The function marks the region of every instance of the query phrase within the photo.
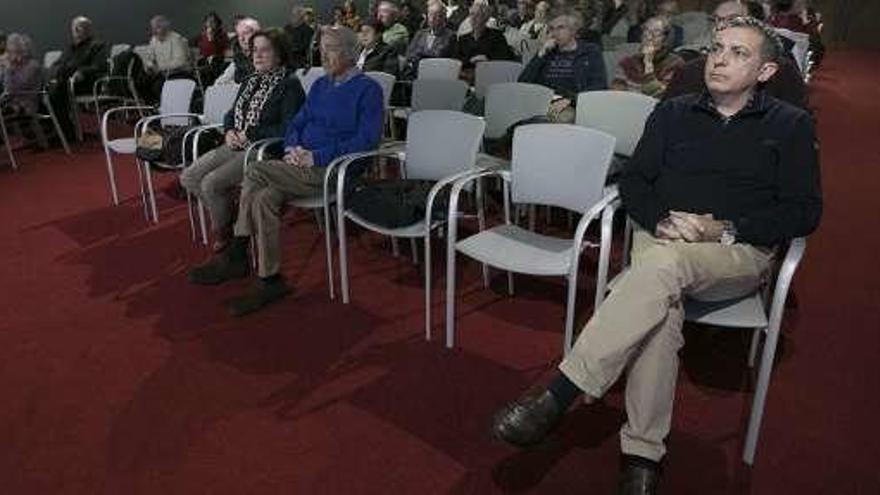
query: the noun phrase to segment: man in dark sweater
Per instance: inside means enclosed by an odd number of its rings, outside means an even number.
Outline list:
[[[818,226],[822,205],[813,120],[806,112],[765,94],[757,87],[775,74],[781,46],[773,31],[754,18],[736,17],[719,26],[705,69],[706,92],[660,102],[648,122],[643,136],[619,183],[624,206],[638,226],[634,234],[631,267],[623,274],[580,334],[549,386],[524,396],[502,409],[495,418],[494,435],[519,447],[538,443],[551,431],[577,396],[600,398],[627,369],[625,396],[627,420],[620,432],[623,460],[618,494],[654,494],[659,480],[659,464],[666,452],[665,440],[670,428],[684,315],[682,299],[723,300],[750,294],[765,280],[775,254],[774,248],[789,239],[811,233]]]
[[[256,311],[291,292],[280,273],[281,257],[280,230],[284,204],[297,197],[313,197],[321,194],[326,167],[338,157],[375,148],[381,138],[383,115],[383,95],[381,87],[374,80],[358,71],[355,66],[357,36],[348,28],[325,27],[321,32],[321,58],[326,74],[313,84],[303,106],[289,122],[284,141],[283,159],[257,162],[247,168],[241,190],[238,215],[234,228],[234,237],[229,246],[206,263],[189,271],[190,280],[198,284],[211,285],[246,276],[250,268],[248,253],[249,240],[253,236],[256,249],[258,281],[249,291],[230,302],[229,311],[237,317]]]
[[[71,21],[71,44],[64,52],[61,57],[50,69],[50,78],[51,84],[49,89],[52,105],[63,131],[69,138],[73,138],[74,126],[70,114],[70,106],[71,98],[75,95],[70,95],[69,80],[74,82],[74,94],[91,94],[93,84],[97,78],[105,74],[108,68],[109,48],[108,44],[95,38],[91,20],[82,16],[78,16]]]
[[[289,47],[290,53],[289,61],[291,68],[307,68],[310,66],[309,61],[309,51],[310,53],[314,34],[314,30],[304,21],[305,8],[296,4],[291,10],[290,21],[284,28],[285,33]]]

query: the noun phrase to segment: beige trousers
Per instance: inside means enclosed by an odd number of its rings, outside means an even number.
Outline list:
[[[244,151],[234,150],[224,144],[205,154],[188,167],[183,170],[180,176],[180,183],[188,191],[200,198],[208,211],[213,231],[216,235],[222,233],[231,227],[234,219],[234,210],[233,199],[229,193],[242,182]]]
[[[266,277],[279,273],[281,261],[280,228],[284,204],[293,198],[305,196],[311,197],[322,193],[323,181],[325,169],[314,167],[296,167],[279,160],[255,162],[247,168],[242,185],[238,217],[234,227],[235,236],[253,236],[255,240],[258,264],[257,276]]]
[[[631,267],[619,279],[579,336],[572,350],[558,368],[589,396],[601,397],[628,368],[625,394],[627,420],[620,432],[622,453],[660,460],[666,453],[664,441],[670,429],[678,366],[678,352],[684,342],[682,331],[684,316],[682,301],[684,296],[707,301],[728,299],[752,293],[764,281],[773,257],[773,252],[744,244],[725,246],[715,243],[664,242],[655,238],[646,231],[637,229],[634,234]]]

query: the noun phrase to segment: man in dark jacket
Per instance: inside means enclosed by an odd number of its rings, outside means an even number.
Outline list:
[[[533,58],[520,75],[519,82],[539,84],[553,89],[558,98],[552,102],[549,117],[556,122],[573,122],[575,115],[574,109],[578,92],[606,89],[607,85],[603,56],[598,46],[576,38],[581,22],[580,17],[568,13],[556,17],[549,24],[550,38],[540,51],[537,57]]]
[[[804,111],[767,95],[757,87],[774,75],[782,47],[773,31],[754,18],[736,17],[720,25],[705,70],[706,92],[668,100],[658,105],[645,127],[645,132],[618,184],[626,211],[639,226],[634,234],[631,267],[622,275],[586,325],[548,388],[526,395],[502,409],[495,420],[494,434],[514,445],[530,445],[541,441],[580,394],[600,398],[627,369],[625,396],[627,420],[619,434],[624,458],[618,494],[656,494],[660,463],[666,452],[665,438],[669,434],[678,366],[678,351],[682,347],[683,299],[726,300],[754,293],[766,278],[777,247],[792,238],[809,234],[818,226],[822,205],[814,128],[811,117]]]
[[[93,84],[98,78],[106,73],[108,67],[109,47],[106,42],[95,39],[91,20],[82,16],[77,16],[70,22],[72,43],[64,52],[61,57],[50,69],[50,78],[52,82],[50,89],[50,97],[60,125],[67,136],[72,138],[74,133],[74,124],[71,119],[70,110],[71,99],[74,95],[70,95],[69,84],[70,80],[74,82],[73,89],[75,94],[91,94]]]
[[[456,33],[447,26],[445,8],[441,2],[430,2],[427,8],[427,27],[415,33],[406,51],[406,60],[403,77],[408,80],[417,78],[418,64],[423,58],[451,58],[455,56],[457,43]]]
[[[309,67],[309,55],[312,46],[314,35],[314,30],[304,21],[305,8],[301,6],[297,5],[291,8],[290,21],[284,28],[290,53],[289,62],[292,69]]]
[[[462,62],[462,79],[472,80],[474,66],[480,62],[490,60],[514,60],[516,56],[506,40],[502,32],[488,27],[487,23],[490,17],[490,8],[487,3],[475,3],[471,6],[470,13],[473,30],[465,35],[460,37],[458,43],[458,57]]]

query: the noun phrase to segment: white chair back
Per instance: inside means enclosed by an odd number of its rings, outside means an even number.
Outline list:
[[[133,47],[133,52],[140,57],[143,64],[145,65],[149,64],[151,59],[152,53],[151,47],[148,45],[138,45]]]
[[[510,126],[520,121],[530,118],[547,114],[553,94],[553,90],[544,86],[526,83],[501,83],[490,86],[487,91],[485,103],[486,137],[492,139],[497,139],[503,137]]]
[[[110,50],[110,57],[113,58],[122,53],[132,48],[130,44],[113,44]]]
[[[457,79],[453,80],[439,79],[415,79],[413,83],[411,106],[413,111],[430,110],[448,110],[461,111],[465,103],[468,89],[467,83]]]
[[[426,58],[419,61],[417,74],[417,78],[422,79],[458,79],[461,69],[462,63],[459,59],[443,58]]]
[[[225,115],[233,106],[238,93],[239,88],[239,84],[226,84],[222,85],[212,85],[206,89],[204,97],[204,106],[203,115],[205,124],[219,124],[223,123]]]
[[[616,141],[615,152],[620,155],[631,156],[644,130],[645,124],[658,101],[654,98],[637,93],[609,90],[607,91],[594,91],[579,93],[577,101],[575,123],[580,126],[601,130],[615,137]]]
[[[300,81],[305,93],[307,96],[313,83],[325,75],[325,71],[323,67],[312,67],[307,69],[301,68],[296,70],[296,74]]]
[[[43,59],[43,65],[44,69],[48,69],[52,67],[61,57],[63,53],[61,50],[53,50],[45,52]]]
[[[620,62],[625,58],[638,53],[640,49],[640,43],[623,43],[618,45],[612,50],[603,52],[603,60],[605,64],[607,83],[610,84],[613,80]]]
[[[461,112],[442,110],[427,110],[414,113],[408,119],[406,147],[406,177],[412,179],[437,180],[474,167],[478,150],[480,146],[486,123],[479,117]]]
[[[679,14],[673,18],[672,23],[681,27],[683,31],[683,45],[687,46],[699,42],[702,36],[710,30],[712,25],[712,21],[707,13],[699,11],[690,11]]]
[[[168,80],[163,84],[159,109],[159,114],[184,113],[189,112],[192,98],[196,83],[190,79],[176,79],[172,80]],[[161,119],[161,126],[184,126],[189,124],[191,120],[185,117],[172,117]]]
[[[384,72],[376,71],[369,71],[364,74],[376,81],[382,89],[383,93],[384,108],[389,108],[391,97],[396,78],[395,76]]]
[[[476,64],[474,82],[475,96],[479,98],[484,98],[486,90],[490,85],[494,84],[510,82],[516,82],[523,69],[522,63],[511,61],[484,61]]]
[[[607,171],[613,155],[616,138],[604,132],[566,124],[533,124],[518,127],[514,134],[511,165],[512,175],[512,198],[513,202],[556,206],[584,213],[602,198]]]
[[[809,35],[805,33],[801,33],[782,28],[776,28],[775,30],[778,35],[794,42],[794,45],[792,49],[792,54],[802,74],[805,74],[808,61],[810,42]]]

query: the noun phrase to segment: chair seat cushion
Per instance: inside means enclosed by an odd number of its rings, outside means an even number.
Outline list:
[[[568,275],[571,259],[572,239],[565,239],[547,236],[530,231],[514,225],[502,225],[481,232],[458,242],[456,246],[457,250],[477,260],[503,270],[538,275]]]
[[[121,154],[134,154],[136,149],[136,144],[134,138],[122,138],[109,141],[107,144],[110,149],[116,153]]]
[[[685,303],[686,320],[704,324],[740,328],[762,328],[768,326],[768,321],[760,293],[755,293],[739,299],[712,302],[700,301],[688,298]]]

